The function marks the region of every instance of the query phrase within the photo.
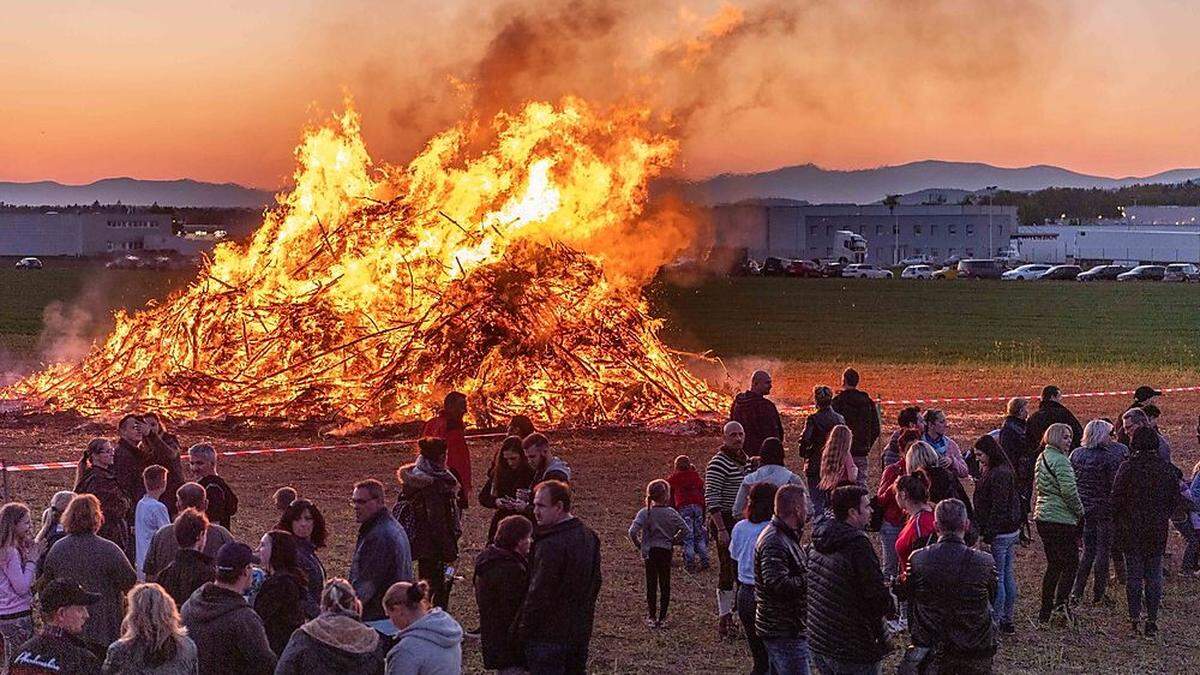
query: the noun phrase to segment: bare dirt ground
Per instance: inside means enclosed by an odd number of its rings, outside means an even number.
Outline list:
[[[640,506],[646,481],[666,475],[671,458],[684,452],[703,466],[719,444],[715,433],[690,436],[627,429],[555,432],[552,438],[574,471],[579,516],[599,533],[602,541],[604,582],[591,654],[591,672],[734,673],[748,669],[749,653],[743,643],[717,642],[714,627],[716,571],[693,576],[675,568],[670,626],[657,633],[643,628],[644,596],[640,558],[625,536],[629,521]],[[1038,629],[1032,622],[1044,559],[1036,539],[1033,547],[1018,550],[1017,566],[1020,588],[1017,634],[1005,640],[996,659],[999,672],[1198,672],[1200,639],[1193,622],[1200,581],[1171,576],[1166,585],[1158,640],[1131,637],[1124,616],[1124,587],[1113,586],[1109,593],[1120,602],[1114,611],[1083,606],[1078,630]],[[243,507],[234,520],[234,535],[252,543],[275,521],[270,495],[279,486],[292,485],[323,508],[331,525],[331,543],[321,554],[330,575],[347,573],[356,529],[349,497],[351,483],[370,476],[395,486],[394,469],[412,456],[409,446],[230,457],[222,460],[220,471],[241,495]],[[885,399],[1034,394],[1046,383],[1055,383],[1068,393],[1129,389],[1147,383],[1160,388],[1200,384],[1195,372],[1110,373],[1098,368],[1088,370],[873,366],[863,371],[863,388]],[[0,418],[5,437],[0,458],[9,463],[74,459],[93,434],[113,435],[113,428],[68,418]],[[224,450],[333,443],[311,431],[257,429],[210,424],[181,427],[178,432],[184,445],[209,440]],[[787,412],[788,449],[793,452],[809,390],[816,384],[836,384],[842,365],[767,364],[775,373],[776,399],[798,407]],[[1175,462],[1189,475],[1200,455],[1195,434],[1200,393],[1186,392],[1163,397],[1163,427],[1172,444]],[[478,624],[470,583],[472,562],[482,543],[490,513],[476,505],[466,513],[459,571],[465,578],[454,589],[450,611],[467,627]],[[997,426],[1003,415],[1003,402],[934,404],[948,411],[952,435],[964,445]],[[53,491],[71,486],[69,470],[9,474],[10,495],[41,510]],[[1066,403],[1083,420],[1120,414],[1129,396],[1068,398]],[[498,442],[490,440],[472,442],[473,472],[480,482]],[[464,649],[469,672],[481,671],[477,647],[469,642]],[[730,365],[735,377],[758,364],[748,360]],[[899,405],[887,406],[885,432],[890,432]],[[1182,542],[1172,533],[1170,545],[1177,567]],[[888,662],[894,665],[900,644]],[[873,464],[872,484],[879,478]]]

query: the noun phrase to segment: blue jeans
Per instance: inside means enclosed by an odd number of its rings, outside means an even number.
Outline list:
[[[1083,596],[1089,576],[1094,569],[1094,580],[1093,597],[1097,599],[1105,594],[1108,581],[1108,571],[1113,531],[1113,521],[1109,519],[1098,519],[1085,516],[1083,528],[1083,552],[1072,593],[1074,597],[1079,598]]]
[[[803,638],[773,638],[764,640],[767,650],[772,675],[809,675],[809,652],[807,640]]]
[[[899,534],[902,529],[901,526],[893,525],[885,520],[881,525],[881,528],[879,533],[882,547],[883,573],[885,577],[895,579],[898,575],[898,558],[895,546]]]
[[[807,478],[811,510],[809,514],[809,520],[811,521],[824,511],[826,504],[826,494],[819,488],[820,480],[818,479]]]
[[[1141,555],[1125,553],[1127,577],[1126,587],[1129,617],[1132,621],[1140,620],[1144,589],[1147,621],[1156,622],[1162,594],[1162,554],[1152,555]]]
[[[684,506],[679,512],[685,523],[686,529],[684,536],[683,553],[686,565],[690,566],[698,562],[708,565],[708,537],[704,509],[698,505],[693,505]]]
[[[882,671],[882,661],[871,663],[855,663],[833,659],[814,652],[810,656],[812,669],[821,675],[879,675]]]
[[[525,645],[526,666],[531,675],[585,675],[587,667],[588,644],[574,645],[532,641],[528,641]]]
[[[995,536],[991,545],[991,550],[996,566],[998,581],[997,593],[993,603],[993,616],[996,621],[1002,623],[1013,623],[1015,606],[1018,596],[1018,592],[1014,566],[1015,549],[1019,541],[1019,530],[1014,532]]]

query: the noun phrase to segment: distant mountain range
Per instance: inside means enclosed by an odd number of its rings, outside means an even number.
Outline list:
[[[718,175],[704,180],[670,184],[680,186],[692,201],[704,204],[730,203],[749,199],[783,199],[807,201],[811,203],[873,203],[890,194],[904,195],[903,203],[917,203],[934,198],[957,204],[963,195],[993,186],[1012,191],[1031,191],[1051,187],[1071,187],[1112,189],[1140,183],[1176,183],[1200,178],[1200,168],[1171,170],[1149,176],[1116,178],[1090,175],[1046,165],[1017,168],[1003,168],[981,163],[928,160],[894,166],[848,171],[824,169],[812,164],[793,166],[760,173]],[[88,204],[98,200],[101,204],[151,205],[187,207],[240,207],[259,208],[273,204],[273,193],[232,183],[215,184],[188,179],[170,180],[142,180],[130,178],[110,178],[83,185],[67,185],[50,181],[28,183],[0,182],[0,202],[22,206]]]
[[[991,186],[1014,191],[1031,191],[1051,187],[1067,187],[1112,189],[1140,183],[1178,183],[1200,177],[1200,169],[1177,169],[1143,177],[1113,178],[1083,174],[1058,167],[1042,165],[1019,168],[1003,168],[981,163],[928,160],[895,166],[845,171],[824,169],[812,164],[787,167],[765,172],[746,174],[721,174],[705,180],[688,183],[684,189],[691,199],[704,204],[730,203],[747,199],[776,198],[803,200],[813,203],[873,203],[891,194],[909,195],[930,189],[941,190],[952,196],[957,191],[974,192]]]
[[[102,204],[149,205],[184,207],[236,207],[259,208],[273,204],[273,192],[251,188],[232,183],[209,183],[189,179],[167,180],[144,180],[129,178],[108,178],[84,185],[67,185],[51,181],[26,183],[0,182],[0,202],[11,205],[24,206],[88,204],[98,201]]]

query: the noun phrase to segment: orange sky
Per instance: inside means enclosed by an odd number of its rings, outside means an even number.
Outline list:
[[[905,3],[847,0],[843,3],[807,3],[789,33],[732,47],[721,74],[727,107],[701,113],[684,143],[683,171],[694,176],[812,162],[831,168],[861,168],[930,158],[981,161],[1007,166],[1047,163],[1104,175],[1143,175],[1171,168],[1200,166],[1200,64],[1192,49],[1200,21],[1190,2],[1172,1],[1001,0],[975,5],[968,17],[952,0],[915,0]],[[276,188],[292,171],[291,151],[305,126],[340,106],[344,92],[353,96],[363,113],[365,133],[377,158],[404,161],[448,104],[437,91],[451,73],[463,77],[495,31],[499,10],[480,11],[489,3],[366,2],[154,2],[11,2],[0,35],[0,180],[86,182],[104,177],[191,178]],[[701,29],[720,4],[717,0],[662,4],[645,16],[629,16],[621,38],[631,54]]]

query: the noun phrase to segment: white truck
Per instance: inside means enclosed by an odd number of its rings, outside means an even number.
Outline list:
[[[861,264],[866,261],[867,253],[867,241],[863,236],[847,230],[834,232],[831,261],[843,264]]]

